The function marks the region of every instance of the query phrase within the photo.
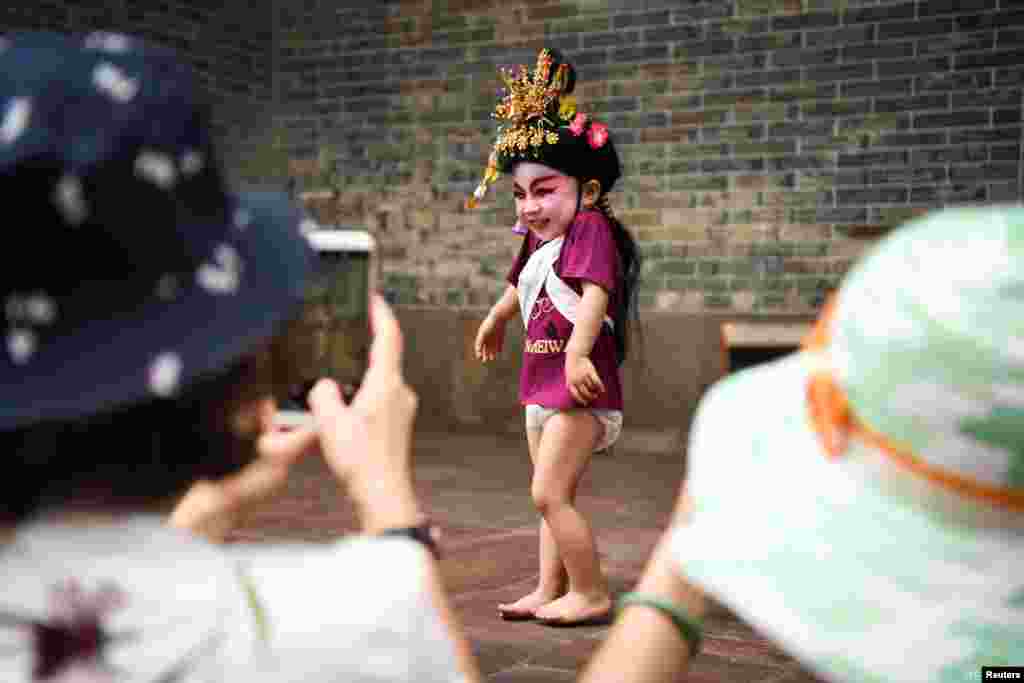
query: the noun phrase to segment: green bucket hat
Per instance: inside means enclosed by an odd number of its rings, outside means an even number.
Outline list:
[[[682,572],[828,681],[957,682],[980,680],[982,666],[1024,665],[1024,207],[951,208],[913,221],[884,239],[851,271],[837,294],[827,347],[821,355],[805,351],[732,375],[716,385],[701,403],[691,430],[687,490],[693,502],[693,518],[673,532],[673,548]],[[855,432],[840,457],[828,457],[808,411],[808,386],[825,362],[858,422],[911,457],[902,458]]]

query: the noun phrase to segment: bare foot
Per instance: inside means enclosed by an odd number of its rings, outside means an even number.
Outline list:
[[[536,618],[548,625],[567,626],[605,623],[610,618],[612,603],[609,595],[589,596],[576,592],[570,592],[560,598],[543,606],[535,611]]]
[[[537,609],[549,603],[558,596],[536,590],[512,603],[506,604],[498,604],[498,610],[502,618],[511,620],[520,619],[529,619],[534,618]]]

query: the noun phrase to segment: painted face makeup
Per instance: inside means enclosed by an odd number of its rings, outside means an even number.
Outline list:
[[[576,213],[579,186],[577,180],[545,165],[532,162],[521,162],[515,168],[513,175],[515,203],[519,224],[533,232],[540,239],[546,241],[557,238],[566,232]]]

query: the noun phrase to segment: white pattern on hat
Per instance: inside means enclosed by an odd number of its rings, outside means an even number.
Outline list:
[[[49,325],[56,321],[57,315],[57,308],[53,299],[42,292],[31,294],[25,301],[25,307],[26,317],[32,322],[38,325]]]
[[[215,250],[212,263],[205,263],[197,270],[197,278],[199,285],[209,292],[219,294],[231,294],[237,291],[239,285],[242,266],[241,260],[236,250],[228,244],[220,244]]]
[[[27,97],[18,97],[10,100],[3,122],[0,126],[0,143],[11,144],[20,136],[28,126],[32,109],[31,100]]]
[[[165,154],[144,149],[137,158],[135,165],[136,174],[150,181],[162,189],[167,190],[171,188],[175,182],[177,173],[170,157]]]
[[[7,348],[13,362],[17,365],[22,365],[26,363],[36,351],[36,339],[35,335],[32,331],[25,329],[14,329],[9,332],[7,339]]]
[[[203,168],[204,162],[203,155],[195,149],[190,149],[182,155],[180,162],[182,173],[187,176],[192,176],[196,174]]]
[[[247,209],[241,208],[237,208],[234,214],[234,225],[240,230],[244,230],[251,223],[251,214]]]
[[[54,203],[66,221],[73,226],[78,226],[87,218],[89,211],[82,194],[82,188],[79,179],[72,175],[64,175],[56,185],[53,196]]]
[[[117,53],[126,52],[130,46],[130,42],[127,36],[117,33],[100,31],[92,33],[85,38],[84,45],[87,49],[97,49]]]
[[[134,98],[140,88],[137,80],[129,78],[116,66],[108,62],[101,62],[95,68],[93,74],[93,83],[98,89],[103,91],[119,102],[127,102]]]
[[[170,397],[176,393],[179,385],[183,366],[180,356],[174,352],[163,352],[150,364],[148,378],[150,391],[154,394],[161,397]]]
[[[165,274],[159,280],[156,287],[156,296],[162,300],[167,301],[175,299],[179,291],[179,284],[176,276],[169,274]]]

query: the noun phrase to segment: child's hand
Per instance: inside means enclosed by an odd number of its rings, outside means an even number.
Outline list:
[[[566,385],[574,400],[583,405],[587,405],[599,396],[604,393],[605,388],[592,362],[589,357],[577,355],[572,353],[567,353],[565,369]]]
[[[475,357],[485,363],[496,359],[503,349],[505,330],[505,322],[496,318],[493,314],[489,314],[479,326],[474,346]]]

